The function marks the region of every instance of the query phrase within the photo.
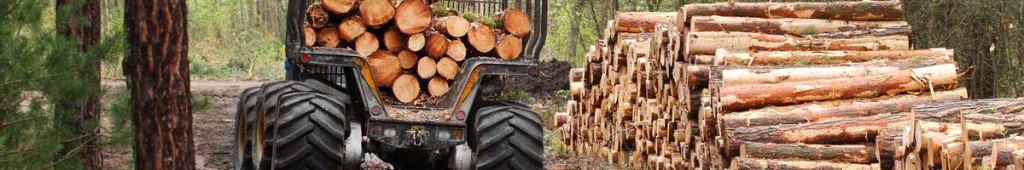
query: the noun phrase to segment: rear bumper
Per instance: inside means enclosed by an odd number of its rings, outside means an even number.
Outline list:
[[[455,146],[464,143],[467,137],[467,131],[466,126],[456,123],[422,122],[416,122],[392,120],[380,119],[370,119],[367,124],[367,135],[370,139],[389,146],[400,148],[435,150],[447,148]]]

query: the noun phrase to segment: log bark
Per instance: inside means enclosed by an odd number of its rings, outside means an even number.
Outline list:
[[[996,159],[997,167],[1004,167],[1012,163],[1012,156],[1013,152],[1020,149],[1024,149],[1024,138],[1019,137],[1010,138],[997,140],[977,141],[968,142],[972,164],[977,165],[981,164],[981,158],[994,154],[991,152],[997,152],[998,157]],[[961,164],[964,160],[964,145],[960,142],[948,143],[943,149],[942,154],[950,161],[949,165],[956,165]],[[994,151],[993,148],[999,149]]]
[[[899,26],[893,27],[878,28],[862,30],[839,32],[823,33],[808,35],[809,37],[823,39],[846,39],[866,37],[874,37],[897,36],[908,36],[908,37],[912,35],[912,30],[910,26]]]
[[[399,60],[400,62],[400,66],[404,69],[411,69],[415,67],[419,61],[420,57],[419,55],[412,51],[408,50],[402,50],[402,51],[398,53]]]
[[[430,7],[422,1],[412,0],[407,0],[400,3],[395,11],[395,24],[403,34],[409,35],[421,32],[430,27],[432,16]]]
[[[325,10],[322,3],[314,2],[308,7],[306,13],[308,18],[307,22],[312,27],[316,29],[320,29],[326,26],[329,22],[329,14]]]
[[[460,16],[456,16],[452,15],[454,16],[449,16],[445,17],[437,18],[437,24],[434,25],[435,30],[441,33],[450,37],[459,38],[465,36],[469,32],[470,28],[470,23],[464,18]]]
[[[470,30],[467,34],[467,40],[469,45],[478,52],[485,53],[492,51],[497,43],[497,38],[493,31],[488,26],[478,23],[470,23]]]
[[[762,126],[785,124],[791,124],[810,123],[843,119],[877,115],[879,114],[909,112],[914,106],[924,104],[959,101],[967,98],[966,89],[958,89],[958,90],[939,92],[933,95],[928,94],[916,95],[885,96],[868,99],[857,99],[838,101],[831,101],[776,108],[768,108],[736,113],[727,114],[722,118],[727,127]]]
[[[953,50],[939,48],[939,49],[901,51],[777,51],[755,52],[737,52],[733,53],[722,51],[713,56],[705,55],[695,57],[696,63],[701,64],[730,65],[744,66],[755,65],[761,66],[780,65],[833,65],[854,62],[865,62],[875,60],[896,60],[920,58],[938,58],[952,62],[954,55]]]
[[[803,124],[790,124],[770,126],[746,127],[727,128],[727,137],[735,143],[742,141],[769,143],[796,143],[819,144],[853,143],[874,141],[879,131],[888,128],[900,128],[909,124],[910,114],[882,114],[873,116],[829,121]],[[731,149],[739,149],[737,145],[730,145]]]
[[[437,59],[444,57],[448,49],[449,40],[442,35],[434,33],[436,34],[431,34],[427,35],[425,50],[426,50],[427,56]]]
[[[428,83],[428,91],[431,96],[435,96],[436,97],[445,95],[449,90],[450,88],[448,82],[448,81],[441,77],[433,77]]]
[[[402,69],[401,66],[395,64],[400,62],[399,58],[389,52],[383,51],[378,51],[373,53],[369,57],[368,62],[370,67],[373,74],[373,78],[377,85],[381,87],[391,87],[395,81],[401,74]]]
[[[405,103],[409,103],[415,101],[420,95],[420,87],[418,79],[414,76],[410,74],[403,74],[397,77],[391,90],[397,99],[401,102]]]
[[[359,16],[352,16],[344,19],[339,23],[338,28],[341,38],[347,42],[354,42],[355,39],[361,35],[366,32],[366,28],[365,21]]]
[[[310,26],[310,24],[306,23],[307,24],[303,24],[303,34],[304,36],[303,45],[307,47],[311,47],[315,45],[317,41],[317,31]]]
[[[742,157],[769,159],[793,159],[810,160],[825,161],[845,163],[853,163],[868,164],[878,162],[875,156],[874,147],[863,145],[831,145],[809,144],[779,144],[771,143],[743,142],[739,150],[732,153],[734,155],[738,155]]]
[[[444,57],[439,60],[437,64],[437,72],[440,76],[445,78],[448,80],[454,80],[460,69],[460,68],[457,62],[449,57]]]
[[[461,41],[455,40],[457,41],[452,41],[448,44],[448,48],[446,54],[454,60],[457,61],[462,61],[467,58],[466,57],[467,53],[467,49],[465,45]]]
[[[902,19],[903,10],[900,1],[866,1],[862,2],[836,2],[820,3],[810,2],[788,3],[732,3],[687,4],[680,9],[679,15],[683,19],[681,23],[689,23],[694,16],[731,16],[746,17],[769,18],[791,18],[814,19],[842,20],[861,21],[897,21]]]
[[[615,19],[616,26],[615,30],[618,32],[635,33],[654,32],[657,24],[672,24],[675,22],[677,13],[673,12],[618,12]]]
[[[1008,125],[1015,125],[1023,123],[1024,118],[1020,118],[1015,115],[1024,114],[1024,98],[1017,98],[1015,99],[991,99],[975,100],[955,102],[939,103],[927,105],[922,105],[915,108],[915,110],[918,114],[918,119],[927,121],[946,122],[960,122],[957,116],[963,113],[968,120],[982,122],[998,123]]]
[[[437,71],[437,63],[433,58],[427,57],[422,57],[418,59],[417,70],[417,75],[422,79],[428,79],[433,78]]]
[[[59,101],[53,106],[59,110],[76,112],[72,119],[65,119],[65,123],[73,127],[75,134],[81,137],[74,140],[67,140],[62,142],[62,146],[82,146],[78,148],[66,147],[62,149],[61,154],[68,156],[76,152],[83,169],[98,169],[102,166],[103,160],[101,149],[97,144],[100,134],[100,128],[88,124],[99,123],[101,110],[100,93],[90,93],[80,101],[74,101],[71,96]],[[101,0],[81,0],[77,1],[65,0],[57,0],[55,4],[55,10],[70,10],[70,12],[59,12],[54,19],[57,31],[61,36],[77,43],[77,54],[87,54],[90,49],[99,44],[102,37],[101,12]],[[82,88],[100,89],[102,80],[101,73],[101,57],[89,57],[81,63],[82,70],[74,73],[71,82],[81,82]],[[74,21],[86,21],[90,24],[82,24]]]
[[[532,23],[529,16],[521,10],[515,8],[511,8],[503,12],[497,13],[494,18],[495,18],[495,23],[497,23],[499,28],[515,36],[520,37],[524,37],[530,34],[532,27]]]
[[[337,48],[341,44],[341,40],[337,29],[333,27],[324,27],[326,28],[322,28],[316,37],[317,39],[317,44],[318,44],[323,47],[330,48]]]
[[[731,167],[732,170],[763,170],[767,169],[784,170],[877,170],[881,169],[878,164],[873,164],[869,165],[863,164],[835,163],[824,161],[811,161],[789,160],[763,159],[737,157],[732,160]]]
[[[375,35],[371,33],[365,33],[356,38],[354,43],[354,47],[356,52],[361,56],[366,57],[376,52],[379,48],[380,43]]]
[[[408,37],[407,48],[408,49],[412,51],[416,51],[416,52],[420,51],[424,48],[426,43],[426,39],[424,35],[421,33],[415,33],[417,34],[412,34]]]
[[[359,5],[359,11],[361,15],[365,21],[368,27],[379,27],[387,23],[393,19],[395,15],[395,7],[390,0],[362,0]]]
[[[768,84],[774,84],[792,82],[796,82],[845,78],[853,78],[880,75],[893,74],[902,70],[898,67],[808,67],[786,68],[749,67],[743,68],[727,69],[722,71],[722,80],[725,87],[745,85]]]
[[[386,30],[383,34],[383,43],[388,51],[393,53],[397,53],[406,48],[408,40],[405,34],[400,31],[397,27],[392,27]],[[416,0],[411,0],[414,1]]]
[[[792,104],[815,101],[870,97],[886,94],[891,95],[920,90],[939,89],[949,86],[955,86],[958,75],[955,64],[944,64],[901,71],[897,73],[873,76],[797,82],[774,84],[748,85],[725,87],[721,89],[722,109],[734,111],[776,105]]]
[[[127,36],[128,51],[124,66],[125,76],[132,80],[127,82],[131,93],[131,109],[134,128],[134,169],[176,169],[187,170],[196,168],[195,163],[193,129],[189,71],[187,17],[188,11],[186,1],[174,0],[155,0],[153,1],[125,1],[124,25]]]
[[[903,27],[909,29],[909,24],[902,21],[849,21],[818,19],[803,19],[789,18],[773,19],[746,17],[703,16],[693,16],[690,25],[691,31],[724,31],[747,32],[761,33],[777,35],[784,35],[788,34],[799,35],[814,35],[826,33],[832,33],[856,31],[865,31],[879,29],[898,27]]]
[[[498,42],[494,50],[497,56],[502,59],[512,61],[510,60],[515,60],[520,57],[523,49],[521,39],[512,35],[506,35],[498,38]]]
[[[758,33],[740,32],[689,32],[687,39],[687,50],[688,54],[715,54],[718,49],[741,52],[750,51],[864,51],[903,50],[910,50],[909,36],[899,35],[879,37],[868,37],[844,39],[831,39],[800,37],[788,35],[774,35]]]
[[[346,14],[354,8],[358,0],[323,0],[324,7],[325,7],[327,11],[334,15],[342,15]]]

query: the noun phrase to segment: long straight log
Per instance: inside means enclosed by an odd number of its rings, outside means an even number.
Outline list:
[[[767,169],[780,170],[876,170],[880,169],[879,164],[873,164],[869,165],[865,164],[836,163],[824,161],[813,161],[791,160],[763,159],[737,157],[732,160],[730,169],[735,170],[763,170]]]
[[[790,124],[770,126],[744,127],[729,128],[726,130],[729,139],[735,143],[741,141],[746,141],[768,143],[791,143],[824,144],[850,143],[874,141],[874,140],[879,131],[888,128],[893,128],[902,127],[909,124],[910,114],[881,114],[875,116],[845,119],[822,122],[802,124]],[[730,145],[731,149],[738,149],[738,145]]]
[[[949,102],[958,101],[967,99],[967,94],[965,88],[956,90],[939,92],[935,94],[928,93],[920,95],[912,95],[886,96],[867,99],[856,99],[837,101],[830,101],[775,108],[766,108],[744,112],[727,114],[722,118],[727,127],[762,126],[785,124],[791,124],[810,123],[875,115],[887,113],[893,113],[908,112],[916,105],[932,103]]]
[[[843,39],[835,39],[817,38],[799,37],[788,35],[773,35],[760,33],[738,32],[690,32],[686,39],[686,46],[688,54],[715,54],[718,49],[723,49],[727,51],[841,51],[869,51],[892,50],[910,50],[910,45],[909,36],[900,35],[877,37],[866,37]]]
[[[1024,137],[1015,137],[1011,138],[997,140],[977,141],[968,142],[970,152],[971,162],[976,165],[981,164],[981,158],[992,155],[992,152],[998,152],[996,160],[997,167],[1004,167],[1012,163],[1012,153],[1017,150],[1024,149]],[[950,161],[949,165],[956,165],[961,164],[964,160],[964,147],[962,142],[955,142],[946,145],[942,154]],[[999,149],[994,151],[993,148]]]
[[[691,20],[690,27],[692,31],[725,31],[750,32],[780,35],[790,34],[799,35],[813,35],[825,33],[833,33],[855,31],[862,31],[897,27],[909,27],[908,23],[901,21],[848,21],[817,19],[803,19],[789,18],[773,19],[746,17],[703,16],[694,16]]]
[[[898,67],[812,67],[780,68],[752,67],[750,68],[743,68],[727,69],[722,71],[722,79],[725,87],[745,85],[768,84],[776,84],[781,83],[844,78],[852,78],[896,73],[902,70]]]
[[[1017,125],[1024,124],[1024,117],[1020,117],[1024,112],[1024,98],[1016,98],[1014,99],[989,99],[954,102],[942,103],[918,106],[915,110],[918,114],[918,119],[923,120],[941,122],[959,122],[957,116],[963,113],[968,120],[973,121],[996,123],[1011,125]]]
[[[863,62],[875,60],[893,60],[923,58],[939,58],[953,62],[954,50],[938,48],[940,49],[900,51],[776,51],[754,52],[720,52],[715,55],[704,55],[694,57],[697,64],[736,65],[740,66],[757,65],[831,65],[855,62]]]
[[[654,32],[657,24],[671,24],[675,22],[677,14],[674,12],[618,12],[615,19],[616,25],[616,31],[619,32],[635,33]]]
[[[770,143],[748,142],[742,142],[740,151],[733,151],[732,155],[738,155],[742,157],[772,159],[793,159],[814,160],[835,162],[848,163],[855,163],[868,164],[877,162],[874,151],[874,147],[863,145],[832,145],[810,144],[780,144]]]
[[[856,98],[873,97],[885,94],[893,95],[911,91],[935,89],[943,89],[944,87],[956,85],[958,76],[955,64],[945,64],[900,71],[896,73],[854,78],[846,78],[772,84],[748,85],[725,87],[720,90],[722,107],[725,110],[730,110],[734,111],[776,105],[784,105],[815,101]]]
[[[692,17],[697,16],[732,16],[766,18],[792,18],[815,19],[843,20],[862,21],[897,21],[902,19],[903,10],[900,1],[860,1],[856,2],[838,2],[818,3],[810,2],[788,3],[738,3],[734,2],[722,3],[696,4],[688,4],[680,8],[678,15],[682,20],[677,23],[686,23],[690,22]]]

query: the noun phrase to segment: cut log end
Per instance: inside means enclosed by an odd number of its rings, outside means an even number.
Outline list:
[[[400,31],[397,27],[393,27],[385,31],[383,37],[383,42],[387,50],[391,52],[395,52],[395,53],[399,52],[407,47],[407,38],[405,34]]]
[[[497,44],[496,49],[497,56],[505,60],[516,60],[520,55],[522,51],[522,43],[521,39],[511,35],[507,35]]]
[[[414,52],[409,50],[402,50],[398,55],[400,62],[400,66],[404,69],[411,69],[415,67],[420,57]]]
[[[337,29],[333,27],[326,27],[322,29],[321,29],[317,36],[316,37],[317,40],[316,44],[318,44],[322,46],[322,47],[331,48],[337,48],[341,42]]]
[[[438,18],[437,24],[435,25],[435,29],[444,34],[451,37],[456,37],[456,38],[465,36],[469,32],[470,28],[470,23],[464,18],[460,16],[448,16],[446,17]]]
[[[353,8],[356,4],[357,0],[324,0],[322,1],[328,12],[335,15],[342,15],[346,14],[353,9]]]
[[[446,53],[447,55],[456,61],[462,61],[466,58],[467,52],[467,50],[464,44],[460,41],[451,41],[448,45],[448,49]]]
[[[397,99],[401,102],[405,103],[409,103],[415,101],[419,97],[420,93],[420,86],[418,81],[416,77],[410,74],[402,74],[396,79],[392,88],[392,91]]]
[[[435,96],[436,97],[445,95],[448,91],[450,89],[448,81],[441,77],[433,77],[428,83],[428,91],[431,96]]]
[[[378,86],[385,87],[391,87],[395,81],[401,73],[402,68],[394,63],[400,63],[399,58],[388,52],[384,51],[378,51],[373,53],[369,56],[369,60],[368,62],[372,71],[374,80]]]
[[[431,10],[429,6],[422,1],[410,0],[403,1],[397,6],[395,17],[395,25],[405,34],[413,34],[421,32],[428,28],[430,26],[431,18]]]
[[[366,22],[367,26],[372,27],[378,27],[383,25],[387,23],[394,18],[395,14],[395,8],[392,4],[391,0],[363,0],[359,6],[359,10],[361,15]]]
[[[442,35],[438,34],[431,34],[427,36],[427,40],[425,49],[428,56],[434,58],[439,58],[443,57],[448,50],[449,40]]]
[[[319,3],[313,3],[308,7],[306,12],[308,17],[308,23],[309,23],[311,27],[318,29],[325,27],[329,22],[329,13],[328,15],[326,11],[324,11],[323,4]]]
[[[361,35],[366,32],[366,26],[365,22],[361,17],[357,16],[353,16],[344,19],[339,23],[338,28],[341,38],[348,42],[352,42]]]
[[[310,24],[306,23],[308,24],[303,24],[303,28],[304,38],[303,44],[307,47],[312,47],[317,41],[317,33],[315,29],[310,26]]]
[[[354,43],[355,49],[360,55],[361,56],[365,57],[370,55],[377,51],[379,47],[379,42],[376,36],[372,34],[366,33],[361,35],[357,38],[356,39]]]
[[[433,59],[429,57],[422,57],[418,59],[417,68],[417,73],[421,79],[428,79],[432,78],[436,74],[437,68],[437,62]]]
[[[408,37],[407,48],[412,51],[419,51],[423,49],[425,45],[426,40],[425,36],[421,33],[415,33],[417,34],[412,34]]]
[[[530,33],[532,28],[532,23],[528,15],[524,12],[518,9],[513,8],[500,13],[497,19],[501,20],[504,30],[513,35],[520,37],[524,37]]]
[[[496,42],[496,36],[489,26],[477,23],[471,23],[470,30],[467,35],[467,39],[470,45],[476,50],[483,53],[487,53],[491,51],[495,48]]]
[[[441,58],[437,63],[437,73],[448,80],[454,80],[457,74],[460,69],[458,64],[456,61],[449,57],[444,57],[446,58]]]

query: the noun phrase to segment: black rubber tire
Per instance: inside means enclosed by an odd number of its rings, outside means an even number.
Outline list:
[[[287,94],[281,97],[278,103],[280,116],[272,127],[274,135],[272,165],[273,169],[287,169],[291,170],[306,169],[316,170],[339,169],[343,168],[345,141],[348,125],[345,115],[347,107],[344,102],[335,97],[311,92],[299,92]]]
[[[261,86],[257,101],[259,106],[257,112],[252,116],[247,116],[247,125],[252,126],[248,136],[252,137],[250,145],[252,153],[252,163],[256,165],[255,169],[260,170],[269,169],[270,161],[263,161],[266,157],[271,157],[272,152],[264,152],[269,150],[272,145],[273,133],[265,133],[271,130],[267,125],[274,121],[277,114],[278,100],[281,96],[292,93],[301,92],[319,92],[315,88],[302,82],[285,80],[268,83]]]
[[[470,144],[474,151],[475,159],[473,165],[475,169],[521,169],[528,170],[543,169],[543,131],[540,116],[534,111],[524,105],[516,103],[503,103],[493,106],[484,107],[478,110],[474,117],[474,126],[470,135]]]
[[[235,123],[235,137],[234,148],[232,154],[232,158],[235,170],[249,170],[254,169],[251,156],[251,147],[247,144],[251,143],[252,138],[247,132],[251,130],[251,126],[247,125],[247,116],[255,116],[258,111],[257,107],[258,107],[257,97],[259,93],[259,87],[251,87],[242,91],[239,97],[238,103],[236,104]]]

